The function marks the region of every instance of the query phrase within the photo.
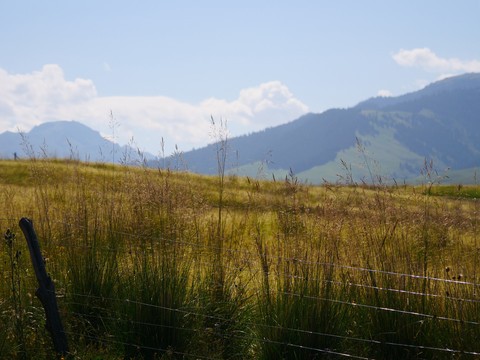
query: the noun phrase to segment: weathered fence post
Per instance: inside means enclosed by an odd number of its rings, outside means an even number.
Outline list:
[[[51,334],[57,356],[66,355],[69,351],[68,343],[64,332],[60,316],[56,299],[55,290],[53,282],[46,272],[44,261],[40,249],[37,237],[34,230],[32,221],[27,218],[22,218],[19,223],[20,227],[26,238],[32,262],[39,285],[35,293],[41,302],[45,310],[46,318],[46,328]]]

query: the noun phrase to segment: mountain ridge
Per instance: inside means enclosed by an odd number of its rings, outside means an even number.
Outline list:
[[[480,80],[480,73],[467,73],[461,75],[449,77],[429,84],[422,89],[416,91],[393,97],[387,97],[381,96],[373,97],[361,102],[354,107],[364,108],[365,106],[370,108],[374,106],[381,108],[394,105],[403,102],[414,100],[419,97],[429,95],[434,95],[443,92],[466,89],[478,88]]]
[[[373,97],[348,108],[327,110],[321,113],[308,113],[291,122],[249,134],[228,139],[228,172],[242,175],[272,177],[287,176],[291,171],[301,180],[313,183],[321,183],[324,179],[333,183],[346,172],[358,181],[374,181],[376,174],[400,181],[418,178],[426,159],[433,159],[439,169],[449,168],[457,172],[480,166],[480,73],[469,73],[435,82],[418,91],[394,97]],[[24,136],[31,148],[53,157],[74,157],[81,160],[102,161],[109,159],[116,162],[126,161],[127,157],[121,154],[135,155],[138,151],[126,145],[121,146],[103,138],[99,133],[76,121],[58,121],[38,125]],[[150,154],[144,153],[149,166],[156,167],[162,164],[173,167],[184,163],[189,171],[205,174],[215,174],[219,170],[215,155],[218,144],[213,143],[201,148],[159,159]],[[14,152],[23,157],[28,146],[22,148],[20,135],[10,132],[0,133],[0,156],[12,159]]]
[[[25,157],[41,157],[66,158],[89,161],[102,162],[117,162],[125,161],[131,163],[142,160],[138,154],[138,150],[128,145],[122,146],[103,137],[100,133],[81,123],[76,121],[53,121],[34,126],[29,132],[21,133],[15,133],[8,131],[0,134],[0,155],[2,158]],[[141,154],[148,160],[153,160],[157,158],[148,153]]]
[[[235,172],[242,175],[255,176],[260,167],[267,177],[273,174],[285,175],[292,171],[302,180],[319,184],[322,180],[335,181],[342,170],[342,160],[348,164],[356,164],[354,171],[356,180],[365,179],[372,182],[368,161],[379,165],[379,174],[391,179],[406,180],[418,177],[426,159],[433,159],[439,168],[449,168],[459,170],[479,165],[480,147],[476,142],[480,135],[480,74],[470,73],[437,81],[418,91],[391,98],[371,98],[347,109],[331,109],[319,114],[309,113],[292,122],[259,132],[229,139],[232,153],[240,155],[229,161],[237,166]],[[214,154],[215,144],[182,154],[183,160],[190,164],[190,170],[202,173],[216,173]],[[357,139],[363,152],[358,152]]]

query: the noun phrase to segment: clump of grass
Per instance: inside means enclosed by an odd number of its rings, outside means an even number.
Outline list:
[[[156,254],[145,249],[132,255],[130,271],[121,279],[118,297],[127,300],[122,302],[116,311],[122,323],[113,326],[112,330],[122,342],[130,344],[142,344],[138,348],[134,346],[126,346],[125,353],[127,357],[140,356],[144,359],[165,358],[183,358],[179,354],[188,352],[192,346],[191,339],[195,336],[194,321],[191,316],[186,315],[186,309],[191,306],[192,298],[192,285],[190,277],[190,264],[180,258],[176,258],[172,250],[167,247],[161,247],[161,254]]]
[[[197,279],[196,302],[194,310],[199,316],[197,325],[199,329],[196,342],[200,352],[224,359],[248,359],[252,357],[251,346],[253,341],[252,334],[253,310],[250,296],[247,291],[249,282],[242,279],[242,275],[238,270],[225,277],[222,284],[221,295],[219,291],[219,285],[216,281],[217,276],[213,272],[216,267],[211,266],[204,277]]]
[[[252,340],[250,327],[247,325],[252,316],[252,308],[249,295],[245,288],[249,281],[248,276],[243,275],[243,267],[239,266],[240,262],[232,257],[232,253],[228,254],[225,250],[235,248],[239,245],[243,231],[241,225],[237,225],[237,220],[233,214],[229,214],[228,223],[225,209],[227,202],[226,185],[229,146],[226,122],[222,119],[217,125],[212,116],[212,137],[215,141],[217,165],[215,210],[215,214],[206,224],[207,231],[206,236],[210,259],[207,268],[203,270],[201,279],[197,279],[197,296],[200,301],[197,308],[201,315],[200,328],[205,330],[198,333],[198,342],[207,353],[226,359],[242,359],[249,358]]]
[[[16,236],[9,228],[4,235],[5,247],[8,258],[8,261],[10,273],[9,283],[10,287],[10,302],[12,307],[10,316],[13,318],[13,328],[16,351],[14,350],[18,357],[23,359],[27,359],[26,340],[26,335],[24,330],[26,319],[22,296],[22,282],[21,271],[22,273],[21,251],[17,244]]]
[[[314,358],[340,351],[343,342],[342,335],[346,334],[349,314],[348,308],[330,300],[343,297],[345,290],[332,285],[333,274],[332,270],[305,264],[294,266],[295,270],[288,275],[278,275],[276,289],[268,292],[266,287],[258,296],[259,317],[260,321],[256,329],[260,347],[258,359],[293,359]]]
[[[110,318],[114,313],[114,303],[110,300],[118,295],[119,275],[117,252],[113,249],[106,249],[101,244],[100,234],[93,231],[92,238],[89,238],[88,229],[85,229],[86,237],[83,241],[79,242],[71,240],[66,250],[68,259],[65,283],[67,300],[65,305],[74,316],[71,322],[73,331],[83,331],[89,340],[97,337],[101,337],[110,332],[108,322],[103,318]]]

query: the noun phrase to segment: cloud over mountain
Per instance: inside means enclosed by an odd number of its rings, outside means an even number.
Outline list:
[[[72,81],[65,80],[62,69],[57,65],[45,65],[41,71],[35,71],[29,74],[8,74],[5,70],[0,69],[0,114],[2,130],[13,129],[17,126],[25,127],[29,128],[49,118],[61,116],[65,106],[84,104],[97,96],[96,88],[91,80],[79,79]]]
[[[0,68],[0,131],[30,130],[34,125],[53,120],[77,120],[107,135],[113,132],[109,125],[109,115],[111,110],[119,126],[115,131],[116,142],[127,143],[133,135],[140,147],[155,153],[159,152],[161,137],[165,139],[167,152],[171,152],[176,143],[181,150],[202,146],[209,142],[209,117],[228,119],[228,128],[234,136],[285,123],[300,116],[308,111],[308,107],[293,96],[286,86],[278,81],[267,82],[254,87],[241,90],[238,98],[232,101],[215,98],[207,99],[198,104],[190,104],[165,96],[120,96],[108,97],[98,96],[93,80],[85,79],[66,80],[63,71],[59,65],[51,64],[43,67],[40,71],[24,74],[11,74]]]
[[[397,53],[393,55],[393,59],[401,66],[414,67],[419,67],[427,71],[434,72],[453,72],[457,73],[462,72],[480,72],[480,61],[476,60],[472,60],[466,61],[455,58],[451,58],[447,59],[439,57],[428,48],[415,48],[417,49],[407,50],[402,49]]]
[[[277,81],[272,81],[260,85],[256,87],[247,88],[240,91],[239,98],[231,102],[212,98],[205,101],[200,105],[203,110],[212,115],[226,117],[231,124],[235,127],[242,125],[248,127],[249,131],[257,131],[267,127],[279,125],[290,121],[307,112],[308,112],[308,107],[293,96],[286,86]],[[241,134],[241,130],[234,133]]]
[[[394,95],[388,90],[382,89],[377,92],[377,96],[384,97],[391,97]]]

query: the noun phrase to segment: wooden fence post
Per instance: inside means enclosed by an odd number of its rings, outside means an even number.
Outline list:
[[[32,221],[27,218],[22,218],[19,223],[21,229],[24,234],[27,241],[31,259],[39,285],[35,293],[41,302],[45,310],[46,318],[46,328],[51,334],[55,351],[58,357],[65,355],[69,352],[68,343],[63,328],[56,299],[55,290],[53,282],[46,272],[45,265],[40,249],[37,237],[34,230]]]

